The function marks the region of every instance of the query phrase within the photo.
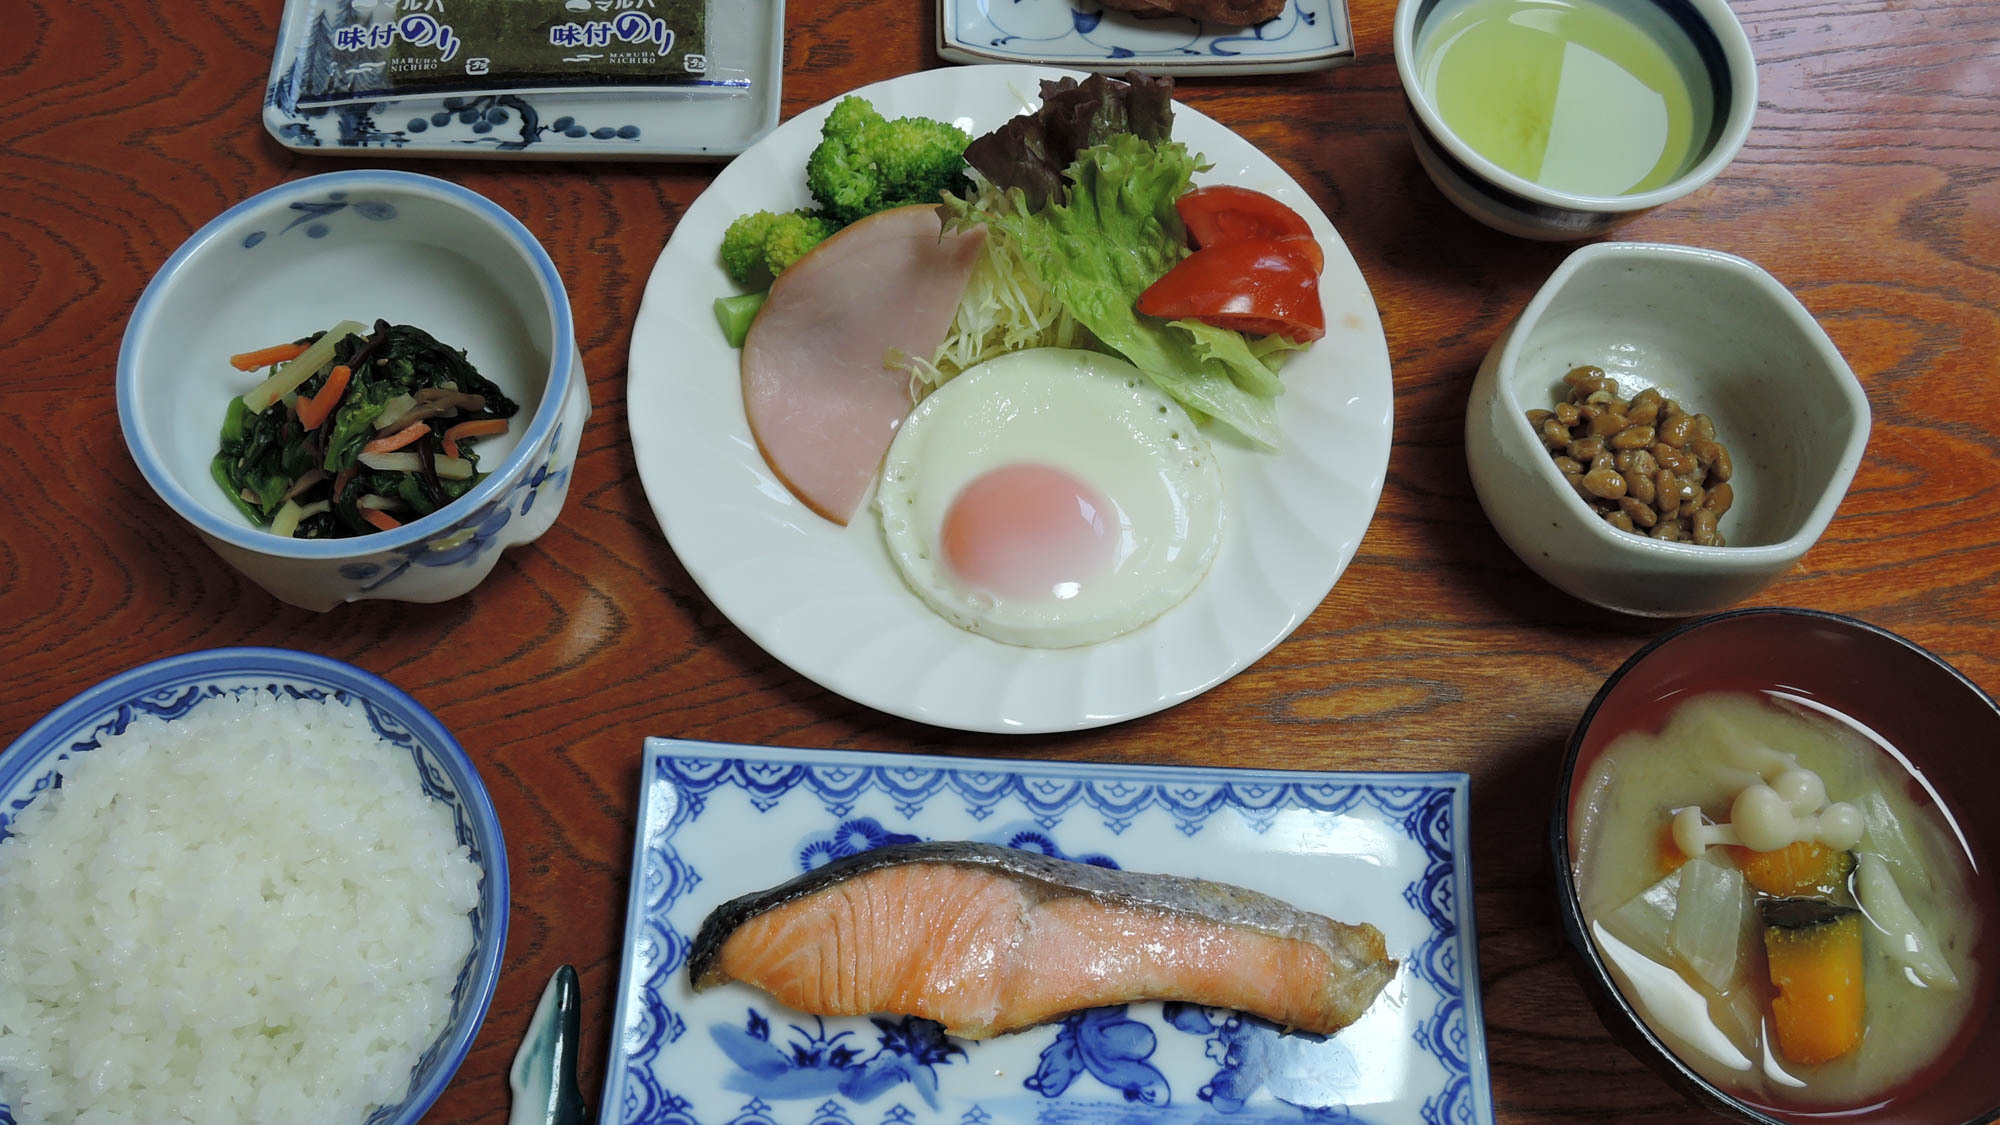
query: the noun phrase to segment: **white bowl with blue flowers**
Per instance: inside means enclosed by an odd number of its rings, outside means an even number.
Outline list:
[[[42,794],[60,786],[72,759],[99,750],[102,739],[123,733],[132,722],[149,716],[171,723],[182,722],[212,700],[241,693],[268,693],[331,703],[360,711],[379,737],[411,755],[425,793],[451,810],[456,838],[481,870],[478,902],[470,914],[475,943],[451,992],[451,1011],[445,1026],[414,1067],[401,1102],[376,1107],[363,1125],[411,1125],[423,1117],[466,1058],[487,1013],[502,968],[510,900],[509,868],[501,825],[474,763],[449,731],[414,698],[372,673],[331,658],[280,648],[236,647],[192,652],[142,664],[88,688],[36,723],[0,753],[0,841],[8,837],[11,824]],[[0,1125],[13,1125],[6,1089],[0,1087]]]
[[[321,611],[364,598],[436,603],[468,592],[491,571],[504,548],[533,541],[551,526],[565,499],[590,403],[564,285],[545,249],[516,217],[485,197],[448,181],[399,171],[352,170],[307,177],[273,188],[232,207],[200,229],[168,259],[138,300],[122,341],[116,399],[125,440],[147,484],[225,560],[283,602]],[[521,406],[507,434],[481,441],[481,482],[457,501],[390,531],[343,539],[291,539],[250,523],[209,475],[227,402],[256,381],[229,366],[230,355],[325,330],[342,320],[376,321],[412,324],[458,350]]]

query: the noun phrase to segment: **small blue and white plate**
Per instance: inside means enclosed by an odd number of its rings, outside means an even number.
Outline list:
[[[939,0],[937,54],[948,60],[964,63],[1032,63],[1119,74],[1131,69],[1183,75],[1246,75],[1323,69],[1353,60],[1355,51],[1346,0],[1289,0],[1280,16],[1253,26],[1224,25],[1185,17],[1145,17],[1105,7],[1095,0]]]
[[[1464,774],[1325,773],[1086,764],[766,748],[648,739],[614,1034],[600,1118],[607,1125],[783,1125],[1246,1122],[1365,1121],[1375,1125],[1489,1125],[1493,1119],[1478,988],[1467,841],[1467,780]],[[986,840],[1102,864],[1235,882],[1345,921],[1374,923],[1403,968],[1362,1019],[1332,1038],[1289,1034],[1226,1010],[1154,1002],[1097,1009],[980,1043],[949,1038],[931,1021],[898,1017],[830,1018],[799,1014],[740,982],[694,994],[683,964],[694,932],[713,907],[846,854],[908,839]]]

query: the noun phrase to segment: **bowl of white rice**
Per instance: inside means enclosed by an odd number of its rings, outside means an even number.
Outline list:
[[[407,1125],[423,1116],[466,1057],[491,1001],[504,947],[510,893],[505,846],[490,799],[472,762],[449,732],[411,697],[378,677],[337,660],[276,648],[226,648],[170,657],[125,672],[79,694],[0,752],[0,1125],[82,1122],[156,1125],[303,1122],[319,1125]]]

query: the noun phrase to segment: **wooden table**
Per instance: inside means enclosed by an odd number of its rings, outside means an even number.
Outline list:
[[[1393,361],[1398,402],[1387,486],[1358,558],[1292,638],[1236,678],[1170,711],[1100,731],[1046,738],[967,736],[886,717],[815,688],[751,644],[695,588],[657,527],[636,472],[626,426],[626,355],[644,281],[677,219],[716,174],[713,165],[395,162],[475,188],[522,218],[548,248],[570,289],[595,407],[563,518],[540,543],[510,552],[475,595],[435,607],[363,602],[321,616],[283,606],[226,567],[150,493],[121,443],[112,379],[126,317],[148,278],[182,239],[230,203],[276,183],[349,164],[289,153],[257,122],[280,0],[150,6],[78,0],[16,8],[0,47],[0,462],[7,484],[0,530],[0,738],[11,738],[78,690],[136,663],[185,650],[244,643],[289,645],[347,660],[393,680],[437,713],[479,761],[509,838],[514,894],[505,975],[477,1046],[427,1120],[439,1124],[503,1119],[510,1058],[544,981],[564,961],[580,968],[586,1008],[582,1079],[589,1100],[601,1089],[618,965],[642,736],[662,734],[751,743],[1131,761],[1469,772],[1480,966],[1493,1091],[1502,1121],[1679,1121],[1703,1116],[1606,1035],[1564,951],[1543,831],[1564,736],[1608,672],[1667,624],[1597,612],[1542,583],[1503,546],[1473,497],[1461,450],[1464,401],[1481,354],[1570,248],[1504,238],[1460,215],[1426,181],[1410,151],[1390,45],[1390,0],[1356,0],[1354,64],[1308,75],[1183,81],[1180,98],[1252,140],[1302,183],[1338,227],[1375,292]],[[1833,526],[1802,563],[1758,600],[1851,613],[1931,647],[1991,692],[2000,685],[2000,109],[2000,0],[1948,3],[1740,0],[1760,60],[1761,104],[1746,150],[1714,185],[1624,226],[1623,237],[1721,248],[1754,259],[1791,287],[1821,321],[1867,388],[1876,418],[1868,453]],[[784,116],[867,82],[937,65],[930,0],[791,0]]]

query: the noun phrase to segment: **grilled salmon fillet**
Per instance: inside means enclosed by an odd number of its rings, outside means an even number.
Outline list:
[[[688,973],[697,991],[736,979],[762,989],[795,1010],[822,1015],[889,1013],[935,1019],[954,1037],[981,1039],[1050,1021],[1082,1008],[1147,1000],[1175,1000],[1251,1013],[1289,1029],[1330,1035],[1357,1019],[1398,971],[1375,927],[1341,923],[1247,889],[1199,879],[1112,870],[1001,846],[967,842],[927,842],[883,847],[835,861],[779,886],[724,903],[704,921],[689,952]]]

